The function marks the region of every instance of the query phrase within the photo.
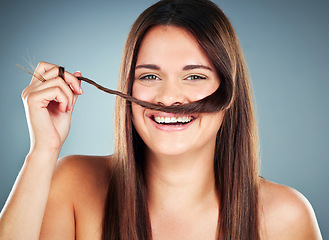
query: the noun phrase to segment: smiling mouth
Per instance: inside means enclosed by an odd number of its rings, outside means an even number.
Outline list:
[[[170,125],[174,126],[181,125],[185,125],[195,120],[195,117],[191,116],[175,117],[166,117],[152,116],[151,119],[158,124],[165,125]]]

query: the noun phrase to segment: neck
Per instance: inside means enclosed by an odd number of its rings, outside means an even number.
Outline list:
[[[216,191],[213,165],[214,147],[211,149],[207,149],[187,154],[177,156],[157,155],[148,150],[146,153],[146,170],[148,194],[148,204],[151,211],[156,211],[160,209],[165,209],[168,211],[184,211],[184,209],[195,209],[201,207],[218,205],[218,200]]]

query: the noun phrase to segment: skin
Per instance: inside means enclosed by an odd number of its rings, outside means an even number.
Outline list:
[[[213,158],[215,147],[216,135],[222,123],[224,112],[192,115],[196,119],[183,129],[170,126],[164,129],[153,121],[149,116],[172,116],[172,114],[161,113],[143,108],[133,103],[132,109],[134,126],[147,146],[146,153],[146,172],[149,195],[148,201],[153,234],[156,239],[214,239],[218,215],[218,201],[214,186],[213,165]],[[139,99],[164,105],[171,105],[187,103],[201,99],[211,94],[218,88],[220,81],[211,63],[197,42],[188,32],[178,28],[161,26],[153,29],[146,35],[140,48],[136,64],[135,79],[133,86],[133,96]]]
[[[102,218],[110,168],[111,157],[85,156],[70,156],[57,160],[60,149],[68,134],[72,112],[77,96],[81,94],[80,83],[76,78],[81,73],[65,73],[65,80],[58,78],[58,67],[48,63],[40,63],[36,71],[48,81],[43,83],[33,78],[30,85],[25,89],[22,95],[26,110],[31,138],[31,148],[5,207],[2,211],[0,221],[0,239],[38,239],[40,233],[40,239],[101,239]],[[218,215],[218,206],[219,202],[214,191],[212,160],[214,148],[214,137],[221,123],[224,112],[209,114],[199,114],[187,129],[173,131],[158,129],[149,116],[155,113],[133,105],[133,124],[147,145],[146,154],[147,185],[149,194],[150,217],[154,239],[215,239]],[[185,103],[199,99],[212,93],[220,84],[220,80],[213,71],[206,69],[183,70],[186,65],[204,65],[212,69],[211,64],[192,36],[181,28],[160,26],[154,28],[145,36],[138,56],[137,65],[153,64],[159,66],[157,70],[143,67],[136,69],[136,79],[133,86],[133,95],[140,99],[168,105]],[[313,240],[322,239],[313,210],[308,201],[298,192],[288,187],[260,179],[260,228],[262,239],[276,240],[301,239]],[[206,75],[206,80],[193,80],[186,78],[191,75]],[[156,75],[159,79],[148,81],[140,78],[147,74]],[[51,101],[56,98],[57,102]]]

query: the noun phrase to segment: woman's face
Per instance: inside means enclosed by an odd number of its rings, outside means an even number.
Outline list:
[[[133,97],[142,100],[166,106],[184,104],[199,100],[211,94],[219,87],[220,81],[212,64],[198,43],[190,33],[182,28],[171,26],[155,26],[145,36],[143,40],[137,57],[137,61],[135,71],[135,77],[132,90]],[[184,115],[161,112],[143,108],[136,104],[132,104],[133,123],[137,131],[147,146],[154,154],[169,155],[177,155],[187,153],[191,153],[209,148],[212,149],[215,145],[216,135],[222,122],[223,116],[223,112],[207,114],[194,114]]]

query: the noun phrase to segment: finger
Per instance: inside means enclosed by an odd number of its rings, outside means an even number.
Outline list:
[[[77,71],[73,73],[73,76],[77,77],[81,77],[82,75],[80,71]],[[76,102],[78,97],[78,95],[74,94],[73,107],[74,108]],[[80,87],[81,91],[82,94],[83,92],[81,86],[81,80],[79,80]]]
[[[65,71],[64,74],[64,78],[63,80],[71,87],[75,94],[82,94],[81,88],[80,85],[80,81],[73,75],[68,72]],[[57,66],[55,66],[48,71],[43,74],[43,77],[46,79],[50,79],[58,77],[59,71],[59,67]]]
[[[81,77],[82,75],[80,71],[77,71],[73,73],[73,76],[77,77]]]
[[[47,108],[50,102],[54,101],[58,102],[58,106],[59,110],[60,111],[64,113],[68,110],[68,104],[69,100],[65,94],[63,92],[58,86],[54,86],[54,87],[43,89],[39,91],[33,92],[27,96],[27,97],[26,101],[30,108],[36,107],[39,108]]]
[[[72,91],[72,90],[66,82],[64,82],[62,78],[58,77],[56,77],[56,78],[48,80],[37,86],[33,89],[30,91],[39,91],[48,88],[55,87],[59,87],[67,97],[69,101],[68,104],[68,108],[71,109],[72,109],[72,105],[74,104],[74,94]]]
[[[73,76],[77,78],[82,76],[81,72],[79,71],[75,71],[77,72],[73,73]],[[79,89],[81,94],[83,94],[83,91],[81,87],[81,80],[78,79],[79,84],[80,88],[81,89]]]
[[[50,63],[44,62],[39,62],[39,63],[36,69],[32,78],[31,83],[43,81],[43,77],[42,77],[44,74],[45,73],[51,69],[52,69],[57,66],[55,65]]]

